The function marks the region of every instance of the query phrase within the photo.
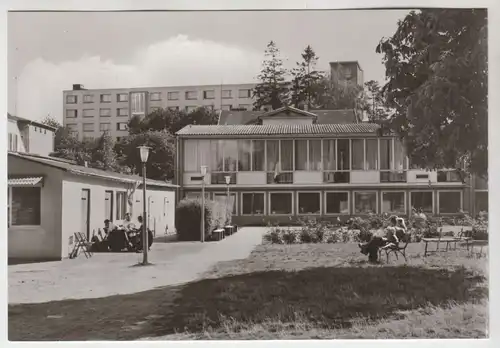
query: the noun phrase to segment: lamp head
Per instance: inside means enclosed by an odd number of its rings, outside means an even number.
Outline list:
[[[207,174],[208,167],[206,165],[202,165],[201,168],[201,175],[204,176]]]
[[[225,181],[227,185],[229,185],[231,181],[231,176],[227,175],[226,177],[225,175]]]
[[[142,163],[146,163],[148,159],[150,147],[143,145],[144,146],[139,146],[138,148],[140,152],[140,156],[141,160]]]

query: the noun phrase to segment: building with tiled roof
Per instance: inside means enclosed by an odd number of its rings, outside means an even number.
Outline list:
[[[426,171],[411,166],[405,152],[404,145],[397,136],[380,133],[378,124],[363,122],[353,110],[300,110],[289,106],[266,112],[235,111],[223,112],[217,125],[188,125],[177,133],[178,160],[176,178],[180,189],[178,198],[191,197],[201,197],[202,183],[200,174],[202,165],[207,167],[207,174],[204,179],[207,198],[227,202],[233,206],[233,221],[240,225],[261,224],[265,221],[276,221],[285,223],[303,217],[334,219],[373,213],[385,213],[408,215],[413,207],[435,215],[455,214],[462,210],[471,210],[471,199],[465,185],[454,171]]]

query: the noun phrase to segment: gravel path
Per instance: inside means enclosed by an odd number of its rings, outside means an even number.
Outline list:
[[[235,234],[219,242],[202,243],[192,242],[155,243],[148,257],[154,265],[143,267],[134,266],[142,259],[142,254],[128,253],[110,253],[96,254],[88,260],[82,253],[76,260],[65,259],[61,261],[9,266],[9,304],[28,303],[36,303],[69,299],[95,298],[121,294],[128,294],[144,291],[163,286],[175,285],[195,280],[217,262],[246,258],[256,246],[261,243],[263,235],[266,229],[262,227],[243,227]]]

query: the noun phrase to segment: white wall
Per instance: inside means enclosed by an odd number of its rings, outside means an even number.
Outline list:
[[[43,156],[47,156],[54,151],[54,132],[31,124],[29,125],[28,134],[29,144],[28,148],[30,153],[39,155]]]
[[[21,152],[26,152],[26,150],[23,142],[21,137],[21,133],[19,129],[17,121],[9,119],[8,120],[8,134],[12,134],[17,136],[17,149],[13,149],[16,151]],[[7,144],[8,148],[9,144]],[[8,137],[7,140],[8,142]]]

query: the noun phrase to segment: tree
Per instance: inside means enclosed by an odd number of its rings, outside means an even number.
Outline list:
[[[77,137],[73,134],[72,130],[67,127],[61,127],[56,132],[54,142],[54,152],[50,154],[50,156],[69,160],[75,162],[80,165],[90,164],[92,161],[92,150],[94,146],[94,141],[87,140],[83,141],[79,141]]]
[[[314,99],[313,103],[315,108],[328,109],[332,110],[339,109],[363,109],[365,100],[363,92],[363,87],[356,84],[336,80],[329,75],[327,75],[319,80],[313,88],[314,90]]]
[[[270,41],[264,54],[266,58],[263,62],[261,71],[257,78],[259,82],[255,87],[253,91],[253,97],[255,98],[254,107],[255,110],[259,110],[264,107],[270,107],[274,110],[284,106],[288,101],[289,89],[288,84],[285,80],[288,71],[283,66],[283,61],[280,57],[280,52],[274,41]]]
[[[388,106],[396,110],[388,122],[386,128],[400,135],[405,141],[412,163],[427,169],[450,168],[460,168],[465,162],[464,171],[487,177],[488,160],[487,77],[487,11],[482,9],[427,9],[419,11],[411,11],[398,25],[398,29],[392,37],[382,39],[375,51],[383,54],[388,81],[384,87]]]
[[[365,95],[366,99],[364,103],[364,109],[368,116],[368,121],[376,123],[380,123],[386,120],[390,114],[389,110],[385,106],[385,101],[382,88],[377,81],[371,80],[364,84],[365,88]]]
[[[55,128],[57,130],[58,130],[63,127],[57,120],[48,114],[42,121],[41,123]]]
[[[146,165],[148,178],[159,180],[168,180],[173,178],[175,168],[175,146],[174,139],[171,134],[165,131],[147,131],[142,133],[132,134],[126,137],[121,141],[115,147],[120,164],[129,168],[134,173],[141,174],[142,163],[140,157],[137,147],[143,145],[151,147],[149,157]]]
[[[304,51],[301,55],[303,59],[301,62],[296,62],[297,66],[292,71],[291,103],[296,107],[298,107],[303,104],[307,105],[309,109],[312,108],[318,91],[317,85],[324,75],[323,72],[315,70],[315,68],[318,58],[309,44],[304,50]]]
[[[107,131],[99,138],[98,138],[94,146],[91,151],[91,165],[96,168],[104,170],[110,170],[121,171],[118,164],[116,154],[114,150],[114,141]]]

